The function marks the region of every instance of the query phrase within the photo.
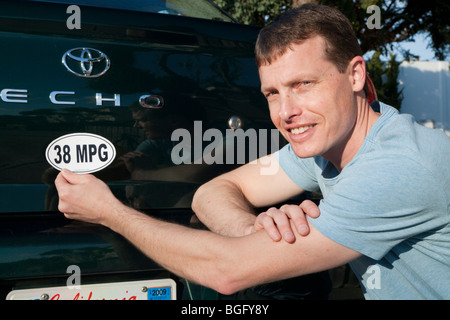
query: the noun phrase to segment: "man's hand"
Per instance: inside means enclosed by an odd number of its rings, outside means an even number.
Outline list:
[[[92,175],[86,174],[77,174],[65,169],[63,169],[58,175],[55,181],[55,185],[58,191],[59,199],[59,204],[58,208],[67,218],[72,219],[79,220],[91,223],[104,224],[105,216],[112,210],[108,210],[118,201],[114,196],[106,184]]]
[[[300,235],[305,236],[309,234],[309,227],[306,216],[307,215],[312,218],[317,218],[320,214],[319,209],[315,203],[309,200],[305,200],[299,205],[284,205],[278,209],[276,208],[271,208],[265,212],[262,213],[257,216],[254,226],[253,225],[254,231],[258,231],[264,229],[274,241],[279,241],[282,239],[289,243],[295,242],[295,236],[291,226],[291,219],[297,231]]]

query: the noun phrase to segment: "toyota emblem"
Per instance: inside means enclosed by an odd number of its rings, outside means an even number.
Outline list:
[[[62,62],[66,69],[73,74],[80,77],[87,78],[94,78],[99,77],[106,73],[110,67],[110,61],[106,54],[105,54],[99,50],[91,48],[76,48],[66,51],[62,58]]]

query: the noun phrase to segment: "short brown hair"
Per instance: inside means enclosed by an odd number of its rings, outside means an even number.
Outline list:
[[[347,68],[349,61],[356,56],[361,56],[362,52],[350,21],[338,10],[328,6],[312,4],[306,4],[299,7],[289,10],[260,31],[255,48],[256,62],[259,67],[264,64],[269,64],[274,60],[286,52],[292,44],[298,44],[315,36],[320,36],[326,41],[326,56],[328,60],[335,64],[339,72],[343,73]]]

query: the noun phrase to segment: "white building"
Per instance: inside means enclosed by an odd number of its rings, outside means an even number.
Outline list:
[[[398,77],[400,89],[403,89],[403,99],[400,112],[412,114],[418,122],[420,122],[427,126],[438,128],[445,130],[448,136],[450,136],[450,63],[442,61],[432,62],[422,61],[406,62],[401,62],[399,77]]]

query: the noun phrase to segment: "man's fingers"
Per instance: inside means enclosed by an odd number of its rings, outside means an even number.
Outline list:
[[[310,231],[309,224],[307,219],[307,215],[312,218],[316,218],[320,215],[320,211],[317,206],[313,201],[309,200],[305,200],[298,206],[286,206],[286,213],[292,220],[298,233],[303,236],[308,235]]]
[[[312,218],[316,218],[319,217],[320,213],[320,211],[318,207],[313,201],[309,200],[305,200],[298,206],[302,209],[304,213]]]
[[[255,231],[258,231],[264,229],[269,235],[273,241],[277,241],[281,240],[281,236],[273,220],[270,216],[265,213],[260,213],[256,219],[254,227]]]
[[[268,231],[271,236],[273,240],[278,241],[282,239],[289,243],[293,243],[295,241],[295,237],[290,224],[289,217],[281,210],[274,208],[270,208],[265,214],[267,217],[267,219],[264,219],[264,228]]]
[[[67,169],[62,169],[60,174],[61,174],[68,183],[73,185],[80,184],[87,181],[91,175],[87,174],[78,174],[71,171]]]
[[[299,205],[285,205],[278,209],[276,208],[271,208],[257,217],[254,226],[254,230],[256,231],[264,229],[274,241],[279,241],[282,239],[289,243],[295,242],[295,235],[293,231],[293,227],[290,225],[293,223],[295,228],[299,235],[303,236],[307,236],[310,231],[307,215],[312,218],[316,218],[320,215],[320,211],[316,204],[309,200],[305,200]]]
[[[293,205],[285,205],[280,208],[280,210],[284,212],[292,221],[297,231],[300,235],[305,236],[309,234],[309,226],[304,211],[299,207],[301,206]]]
[[[57,189],[59,197],[59,207],[60,211],[65,213],[69,212],[73,207],[69,204],[74,203],[73,197],[74,188],[86,182],[90,179],[90,175],[82,175],[72,172],[67,169],[62,169],[55,180],[55,185]]]
[[[55,185],[58,192],[58,194],[60,198],[64,198],[69,192],[69,187],[71,184],[70,180],[72,180],[70,176],[71,172],[66,169],[63,169],[57,176],[55,180]]]

